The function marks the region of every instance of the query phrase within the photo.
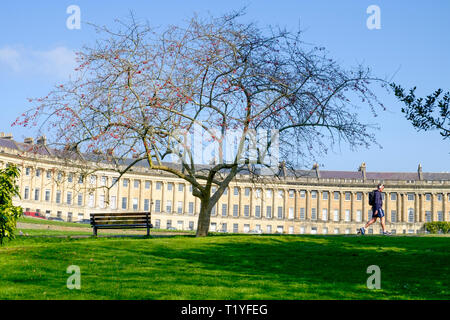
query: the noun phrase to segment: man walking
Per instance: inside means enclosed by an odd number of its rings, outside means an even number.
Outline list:
[[[383,201],[382,200],[382,191],[384,190],[384,186],[383,184],[379,184],[374,192],[374,199],[372,205],[372,220],[368,221],[366,225],[358,230],[358,235],[360,232],[363,236],[365,233],[365,229],[369,227],[372,224],[376,222],[377,218],[380,218],[381,224],[383,231],[383,235],[390,235],[391,233],[386,231],[385,224],[385,214],[383,209],[382,208]]]

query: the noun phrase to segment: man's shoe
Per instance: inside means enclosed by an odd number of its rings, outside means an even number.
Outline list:
[[[385,231],[384,230],[383,235],[391,235],[391,232]]]
[[[365,228],[363,227],[359,229],[361,234],[364,235],[365,235]]]

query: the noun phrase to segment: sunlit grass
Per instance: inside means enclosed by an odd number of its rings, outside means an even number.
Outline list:
[[[82,239],[37,237],[20,237],[0,248],[0,299],[6,299],[449,299],[449,238],[439,237],[384,237],[380,236],[362,237],[336,236],[228,236],[201,238],[189,236],[179,236],[168,238],[86,238]],[[66,288],[67,275],[66,270],[69,265],[78,265],[81,269],[82,290],[70,290]],[[366,288],[367,267],[374,264],[381,268],[381,290],[370,290]]]

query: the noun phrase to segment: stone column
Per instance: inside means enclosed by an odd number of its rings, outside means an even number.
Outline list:
[[[344,205],[344,201],[345,193],[343,191],[339,191],[340,195],[339,194],[340,200],[339,217],[339,222],[343,222],[345,218]]]
[[[402,194],[402,201],[403,199],[402,204],[402,218],[401,222],[406,222],[407,220],[407,215],[406,210],[407,204],[406,206],[407,200],[407,194]]]
[[[418,221],[420,220],[419,213],[419,205],[420,197],[419,193],[416,192],[414,196],[414,223],[420,222]]]
[[[162,181],[161,182],[161,212],[166,212],[166,189],[167,185],[166,182]],[[196,203],[197,205],[197,202]]]
[[[311,220],[310,203],[310,192],[311,191],[307,190],[305,192],[306,205],[305,212],[305,219],[307,220]]]
[[[419,205],[419,221],[421,222],[425,222],[425,213],[423,201],[424,201],[425,194],[420,194]]]
[[[320,190],[317,190],[317,211],[316,215],[317,221],[321,221],[322,216],[321,203],[321,194],[322,194]]]
[[[389,205],[390,199],[390,193],[386,192],[385,195],[385,210],[384,208],[385,214],[386,219],[385,217],[386,224],[389,221],[390,221]],[[388,219],[389,216],[389,220]]]
[[[443,221],[449,221],[449,213],[447,212],[448,194],[444,193],[443,194]]]
[[[437,221],[436,199],[436,193],[433,192],[431,195],[431,212],[432,222]]]

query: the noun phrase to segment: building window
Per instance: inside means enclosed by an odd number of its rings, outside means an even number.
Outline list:
[[[334,192],[334,200],[339,200],[339,196],[340,196],[339,192]]]
[[[397,199],[397,194],[395,193],[391,193],[390,196],[391,201],[396,201]]]
[[[222,216],[227,216],[227,204],[222,204]]]
[[[413,223],[414,221],[414,209],[410,208],[408,210],[408,221],[409,223]]]
[[[290,234],[294,234],[294,227],[293,226],[289,226],[288,233]]]
[[[71,173],[69,173],[68,178],[68,182],[71,183],[73,182],[73,174]]]
[[[83,184],[84,180],[83,176],[81,174],[78,179],[78,183],[81,184]]]
[[[244,224],[244,230],[243,228],[244,233],[248,233],[250,230],[250,225],[248,224]]]
[[[361,192],[357,192],[356,195],[356,200],[358,201],[362,201],[362,193]]]
[[[261,216],[261,208],[258,204],[256,207],[255,205],[255,217],[260,218]]]
[[[148,199],[144,199],[144,211],[147,212],[150,210],[150,200]]]
[[[361,210],[357,210],[356,214],[356,218],[357,222],[361,222],[362,220],[362,214]]]
[[[167,220],[166,224],[166,228],[169,229],[173,228],[172,227],[172,221],[171,220]]]
[[[128,187],[129,181],[128,179],[123,179],[123,187]]]
[[[294,198],[295,192],[294,190],[290,189],[289,192],[289,198]]]
[[[426,201],[431,201],[431,194],[427,193],[426,195],[425,193],[425,197]]]
[[[283,219],[283,207],[279,206],[278,209],[278,219]]]
[[[311,230],[311,234],[317,234],[317,227],[312,227]]]
[[[437,221],[443,221],[443,212],[442,211],[438,211],[437,214]]]
[[[46,190],[45,193],[45,201],[49,202],[50,200],[51,191],[50,190]]]
[[[95,175],[91,175],[90,178],[90,184],[95,185],[97,180],[97,177]]]
[[[211,210],[211,214],[212,216],[216,216],[216,205],[214,205]]]
[[[306,191],[305,190],[301,190],[300,193],[300,198],[305,198],[306,196]]]
[[[414,194],[410,193],[408,193],[407,198],[408,196],[408,201],[414,201]]]
[[[156,182],[156,190],[161,190],[162,184],[161,182]]]
[[[41,189],[37,188],[35,190],[35,195],[34,200],[39,201],[39,198],[40,190]]]
[[[36,172],[36,177],[40,177],[41,175],[41,169],[37,169]]]
[[[256,198],[261,198],[261,189],[256,189]]]
[[[288,218],[290,219],[294,219],[294,208],[292,207],[289,208]]]
[[[178,214],[182,214],[183,212],[183,203],[182,201],[178,201],[177,212]]]
[[[133,210],[138,210],[138,200],[137,198],[133,198],[133,205],[132,203]]]
[[[334,228],[334,234],[339,234],[340,232],[339,228]]]
[[[159,212],[157,213],[161,212],[161,200],[156,200],[155,203],[155,212]]]
[[[111,204],[110,205],[111,209],[116,210],[117,208],[117,197],[115,196],[111,196],[111,202],[110,200]]]
[[[246,187],[245,190],[245,196],[249,196],[250,194],[250,188]]]
[[[266,232],[270,234],[271,232],[272,234],[272,226],[271,225],[267,225],[266,230],[268,231]]]
[[[156,219],[155,221],[155,225],[154,228],[156,229],[160,229],[161,223],[160,219]]]
[[[305,233],[305,227],[303,226],[300,227],[300,232],[298,233],[303,234]]]
[[[31,168],[29,167],[27,167],[25,171],[26,176],[29,176],[31,171]]]
[[[315,208],[311,208],[311,218],[312,220],[316,220],[317,218],[317,209]]]
[[[211,222],[210,228],[211,232],[215,232],[216,230],[217,224],[215,222]]]
[[[441,194],[437,194],[437,201],[442,201],[443,195]]]
[[[24,190],[24,198],[25,200],[29,199],[29,187],[25,187]]]
[[[272,218],[272,210],[271,212],[272,207],[271,206],[267,206],[266,209],[266,218]]]
[[[145,181],[145,189],[149,190],[150,189],[150,185],[151,185],[150,181]]]
[[[122,209],[127,209],[127,197],[122,197]]]
[[[322,199],[324,200],[328,200],[328,192],[326,191],[325,190],[322,194]]]
[[[305,208],[300,208],[300,218],[301,220],[305,220]]]
[[[284,198],[284,191],[282,190],[278,190],[278,197],[280,198]]]
[[[101,179],[101,186],[106,187],[107,185],[107,178],[106,176],[102,176]]]
[[[234,187],[234,195],[237,195],[235,196],[239,195],[239,188],[238,187]]]
[[[271,198],[272,196],[272,190],[266,190],[266,196],[267,198]]]
[[[188,206],[189,208],[189,214],[193,214],[194,212],[194,202],[189,202]]]
[[[233,224],[233,233],[238,233],[238,224]]]
[[[316,199],[317,197],[317,191],[311,191],[311,197],[312,199]]]
[[[322,230],[322,234],[328,234],[328,228],[326,227],[325,226]]]
[[[224,190],[223,195],[227,195],[228,191],[228,187],[227,186]]]
[[[350,210],[345,210],[345,220],[346,222],[350,222],[351,219]]]
[[[184,185],[180,183],[179,185],[178,183],[178,191],[180,192],[184,191]]]
[[[193,231],[194,229],[194,222],[193,221],[189,221],[189,230]]]
[[[167,189],[168,191],[172,191],[173,189],[173,183],[168,183],[167,185]]]
[[[72,216],[73,216],[72,212],[68,212],[67,219],[68,222],[71,222],[72,220]]]
[[[282,234],[284,232],[283,227],[284,226],[277,226],[277,233]]]
[[[91,193],[89,195],[89,207],[93,208],[94,206],[94,195],[95,194]]]
[[[72,194],[71,192],[67,192],[67,204],[70,205],[72,204]]]
[[[396,221],[397,223],[397,215],[396,210],[392,210],[391,213],[391,222],[395,223]]]
[[[227,232],[227,223],[222,223],[222,232]]]
[[[350,201],[351,199],[351,193],[349,192],[345,192],[345,201]]]
[[[339,221],[339,212],[336,208],[334,211],[334,220],[335,222]]]
[[[322,212],[322,219],[323,221],[327,221],[328,219],[328,211],[327,209],[323,209]]]
[[[56,203],[59,204],[61,203],[61,191],[58,190],[56,193]]]
[[[427,211],[425,212],[426,222],[432,222],[432,218],[431,211]]]
[[[83,196],[80,192],[78,195],[77,202],[78,206],[82,206],[83,202]]]
[[[249,207],[250,209],[249,205],[244,205],[244,215],[245,217],[249,217],[250,213],[249,212]]]
[[[137,189],[140,187],[140,181],[138,180],[134,180],[134,188]]]
[[[171,200],[167,200],[166,203],[166,212],[168,213],[172,213],[172,202]]]

